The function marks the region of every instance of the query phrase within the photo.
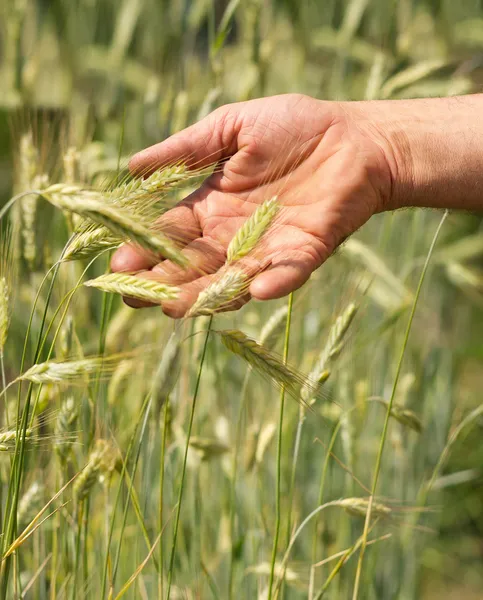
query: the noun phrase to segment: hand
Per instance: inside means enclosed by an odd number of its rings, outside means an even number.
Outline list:
[[[302,95],[285,95],[224,106],[196,124],[162,142],[139,153],[132,159],[130,167],[134,173],[143,173],[186,158],[196,168],[219,161],[220,167],[200,188],[161,218],[162,229],[183,240],[183,251],[192,266],[185,271],[166,259],[156,263],[132,245],[121,246],[112,259],[112,270],[140,272],[140,276],[151,278],[180,287],[182,291],[179,300],[163,304],[163,311],[173,317],[182,317],[225,262],[227,246],[237,230],[260,203],[277,194],[283,209],[283,223],[267,234],[263,241],[263,260],[268,267],[254,277],[249,288],[249,296],[262,300],[278,298],[298,289],[345,239],[367,221],[373,214],[383,210],[391,194],[392,182],[391,156],[385,139],[355,117],[350,110],[350,103],[342,104],[319,101]],[[142,302],[127,300],[131,306],[145,306]]]

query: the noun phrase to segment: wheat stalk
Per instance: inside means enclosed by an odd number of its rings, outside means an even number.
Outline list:
[[[201,315],[211,315],[239,297],[245,291],[247,284],[247,276],[243,271],[236,269],[227,269],[222,276],[216,279],[199,294],[197,299],[185,316],[189,317],[193,317]]]
[[[267,375],[279,384],[284,386],[291,394],[296,394],[299,386],[299,382],[290,368],[280,359],[272,354],[268,349],[238,330],[224,330],[219,332],[223,343],[230,351],[246,360],[253,368]]]
[[[193,176],[188,170],[185,164],[181,163],[165,167],[164,169],[156,171],[146,178],[136,178],[124,183],[105,193],[106,200],[123,206],[135,204],[141,200],[141,207],[144,208],[146,203],[142,201],[148,196],[152,204],[153,197],[171,187]]]
[[[257,244],[271,224],[277,213],[280,207],[277,196],[274,197],[260,205],[237,232],[227,248],[227,262],[232,262],[236,261],[250,253]]]
[[[34,143],[32,132],[28,132],[21,137],[19,147],[19,171],[17,177],[17,192],[23,192],[36,188],[35,184],[41,186],[42,182],[38,180],[38,170],[39,160],[38,151]],[[24,196],[21,201],[22,230],[23,246],[23,256],[32,269],[36,255],[35,232],[35,226],[38,198],[36,194],[30,194]]]
[[[0,432],[0,451],[9,451],[14,448],[18,438],[18,434],[22,435],[22,432],[16,432],[18,431],[15,429]],[[33,430],[29,428],[26,430],[25,439],[26,441],[30,441],[32,438]]]
[[[72,447],[71,443],[74,432],[74,427],[77,420],[78,414],[77,408],[73,397],[68,397],[62,404],[54,426],[54,436],[55,440],[54,447],[59,457],[62,464],[66,463],[69,457]]]
[[[86,465],[77,477],[74,483],[73,490],[74,498],[78,501],[85,499],[94,485],[98,481],[104,481],[105,478],[112,473],[116,466],[118,458],[117,452],[109,442],[102,439],[97,439],[94,448],[90,454]]]
[[[17,520],[19,531],[23,530],[35,517],[42,506],[42,499],[44,491],[44,486],[38,482],[33,482],[19,501],[17,513]]]
[[[95,222],[103,225],[113,233],[123,239],[128,239],[152,253],[159,254],[181,266],[187,266],[187,259],[170,239],[159,231],[153,231],[149,225],[134,217],[126,209],[109,205],[104,202],[101,195],[96,192],[83,190],[75,186],[68,186],[61,184],[56,184],[43,191],[42,195],[49,201],[57,207],[78,214]]]
[[[127,384],[126,379],[131,373],[135,363],[131,360],[126,359],[121,361],[115,370],[110,379],[107,394],[107,402],[110,407],[114,407],[125,390]]]
[[[178,298],[180,290],[175,287],[160,283],[156,281],[122,273],[113,273],[104,275],[84,283],[84,286],[93,287],[105,292],[114,293],[124,296],[138,299],[157,304],[167,300],[174,300]]]
[[[354,303],[350,303],[341,315],[338,316],[335,322],[330,329],[327,341],[325,346],[320,354],[318,359],[307,378],[315,385],[316,389],[329,378],[330,372],[328,369],[330,362],[336,358],[340,353],[343,347],[344,339],[357,312],[357,308]],[[307,388],[302,389],[302,399],[307,402],[313,397],[313,389]]]
[[[112,190],[103,193],[103,200],[107,203],[119,207],[128,209],[134,215],[145,218],[147,210],[157,202],[160,193],[193,176],[184,164],[177,164],[156,172],[145,179],[139,178],[133,179],[118,186]],[[77,230],[74,237],[70,242],[64,253],[64,260],[73,260],[90,257],[103,250],[114,248],[119,245],[121,241],[118,236],[112,235],[107,227],[101,224],[83,223]]]
[[[88,259],[106,250],[112,250],[119,246],[122,242],[122,238],[111,233],[107,227],[92,224],[88,224],[83,230],[77,232],[69,242],[63,254],[63,260],[67,261],[84,259]]]
[[[162,357],[153,380],[151,394],[155,407],[156,414],[158,415],[162,407],[167,400],[177,381],[179,373],[179,362],[181,350],[181,339],[178,331],[174,331],[171,335],[163,351]]]
[[[72,361],[61,362],[49,361],[34,365],[23,374],[18,377],[15,382],[26,380],[36,384],[53,383],[64,383],[94,374],[100,371],[105,372],[109,371],[119,361],[119,357],[96,357]]]
[[[64,179],[67,184],[72,185],[78,183],[81,179],[80,168],[81,154],[75,146],[70,146],[66,151],[62,158],[64,175]]]
[[[269,319],[262,329],[260,333],[259,343],[270,349],[276,344],[280,336],[283,332],[285,328],[288,311],[288,306],[284,305],[276,311]]]
[[[12,305],[12,294],[16,281],[18,263],[14,252],[15,246],[15,241],[17,237],[16,231],[8,227],[2,233],[0,244],[0,354],[3,352],[7,337],[10,321]]]
[[[340,500],[334,501],[334,504],[343,508],[350,514],[356,516],[365,518],[366,517],[369,504],[369,500],[361,498],[346,498]],[[372,502],[372,514],[377,517],[389,517],[392,513],[392,509],[385,505],[377,502]]]
[[[419,416],[413,411],[395,403],[394,402],[390,410],[390,416],[392,417],[402,425],[411,429],[420,434],[423,430],[423,424]],[[373,397],[371,400],[379,403],[387,409],[388,405],[387,401],[381,398]]]
[[[10,291],[8,283],[6,277],[2,276],[0,278],[0,351],[3,351],[6,342],[8,330],[10,319],[10,305],[9,301],[10,295]]]

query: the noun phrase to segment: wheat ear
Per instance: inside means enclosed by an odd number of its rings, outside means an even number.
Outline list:
[[[62,184],[56,184],[43,191],[42,195],[56,207],[73,212],[105,226],[113,233],[123,239],[127,239],[152,253],[159,254],[181,266],[187,266],[187,259],[170,239],[159,231],[153,231],[149,225],[134,217],[126,209],[108,205],[102,200],[102,196],[95,192],[83,190],[74,186],[66,186]]]
[[[277,196],[274,197],[260,205],[238,231],[230,243],[227,250],[227,262],[232,262],[236,261],[250,253],[260,240],[271,224],[280,208]]]
[[[73,397],[68,397],[62,404],[54,426],[54,436],[55,440],[54,447],[59,457],[62,464],[66,464],[72,449],[72,445],[71,443],[74,433],[74,427],[77,420],[78,414],[77,408]]]
[[[24,380],[30,381],[37,384],[52,383],[65,383],[97,373],[98,371],[107,372],[113,368],[119,361],[119,357],[96,357],[79,360],[61,362],[49,361],[33,365],[33,366],[15,380],[16,382]]]
[[[122,208],[126,208],[134,215],[144,219],[149,208],[158,202],[161,193],[192,177],[186,166],[182,164],[177,164],[156,172],[144,179],[136,178],[121,184],[113,189],[102,193],[104,202]],[[105,249],[115,248],[122,241],[116,236],[112,235],[108,228],[99,224],[95,225],[87,222],[82,224],[77,230],[64,253],[64,260],[74,260],[84,258],[88,258]]]
[[[179,373],[179,367],[181,348],[181,340],[179,331],[175,331],[171,335],[163,351],[162,357],[153,380],[151,391],[151,395],[155,406],[155,412],[158,416],[162,407],[167,400],[177,381]]]
[[[238,330],[224,330],[219,332],[223,343],[230,351],[246,360],[252,367],[262,373],[267,375],[279,384],[284,386],[291,394],[296,394],[299,386],[299,383],[290,368],[280,359],[272,354],[268,349]]]
[[[313,382],[317,387],[326,381],[330,375],[330,371],[328,369],[330,361],[334,360],[340,353],[343,347],[344,339],[357,312],[357,308],[354,303],[350,303],[341,315],[338,316],[335,322],[330,329],[327,341],[318,359],[308,377],[309,381]],[[309,401],[313,395],[313,389],[309,388],[302,389],[302,400]]]
[[[366,517],[369,504],[368,500],[361,498],[345,498],[334,502],[334,505],[342,507],[349,513],[355,516],[364,518]],[[392,509],[384,504],[373,502],[372,505],[372,514],[377,517],[389,517],[392,513]]]
[[[211,315],[233,301],[241,296],[246,289],[248,281],[246,274],[242,271],[237,269],[227,269],[221,276],[215,280],[199,294],[197,299],[185,316],[189,317],[193,317],[201,315]]]
[[[400,423],[400,424],[413,430],[420,434],[423,430],[423,424],[419,416],[413,411],[393,402],[390,412],[390,416]],[[370,399],[379,403],[387,409],[388,405],[387,401],[378,397]]]
[[[42,499],[44,491],[44,486],[38,482],[33,482],[21,498],[18,505],[17,516],[17,522],[19,530],[22,531],[35,517],[41,508],[42,506]]]
[[[19,432],[15,429],[0,432],[0,451],[8,451],[13,450],[17,441],[17,433]],[[30,441],[32,438],[32,429],[28,428],[26,431],[26,435],[25,437],[26,441]]]
[[[84,283],[84,286],[93,287],[105,292],[113,293],[154,303],[159,303],[168,300],[174,300],[178,298],[180,290],[178,288],[160,283],[156,281],[122,273],[114,273],[104,275]]]
[[[271,316],[262,329],[260,333],[259,343],[270,349],[274,347],[285,328],[288,311],[288,306],[286,304],[280,308]]]
[[[116,466],[118,456],[116,451],[108,441],[101,439],[97,439],[94,448],[90,454],[86,465],[77,477],[74,483],[73,490],[74,498],[78,501],[85,499],[94,485],[98,481],[102,481],[113,471]]]

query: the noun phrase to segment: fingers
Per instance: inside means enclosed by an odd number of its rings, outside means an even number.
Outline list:
[[[239,104],[234,104],[219,108],[197,123],[177,133],[160,143],[152,146],[136,154],[130,161],[130,168],[133,172],[143,174],[149,173],[168,164],[184,161],[192,168],[202,168],[234,154],[236,150],[236,141],[238,130],[237,116],[239,111]]]
[[[280,298],[298,289],[309,279],[311,275],[330,255],[329,247],[324,245],[321,241],[312,238],[310,242],[294,248],[290,247],[283,250],[275,251],[271,257],[271,265],[254,279],[250,286],[250,293],[252,297],[261,300],[268,300]],[[303,233],[304,237],[308,235]]]
[[[253,298],[261,300],[269,300],[283,297],[301,287],[310,277],[312,271],[305,257],[299,260],[292,258],[283,259],[273,264],[271,268],[258,275],[250,285],[250,293]]]

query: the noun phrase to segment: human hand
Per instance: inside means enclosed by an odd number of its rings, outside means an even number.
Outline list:
[[[320,101],[302,95],[284,95],[224,106],[194,125],[162,142],[135,155],[130,164],[133,173],[144,173],[184,159],[197,168],[219,161],[220,167],[201,187],[160,219],[161,228],[183,242],[183,251],[191,266],[185,270],[167,260],[156,261],[132,245],[121,246],[112,259],[112,270],[138,272],[140,276],[181,287],[179,300],[163,303],[163,311],[171,317],[182,317],[225,262],[228,244],[238,229],[261,203],[277,194],[283,209],[283,221],[268,232],[263,241],[263,257],[254,255],[240,261],[240,265],[253,270],[253,261],[259,259],[264,269],[251,279],[248,297],[265,300],[281,297],[299,288],[345,239],[376,213],[384,209],[391,193],[392,181],[390,151],[384,138],[357,120],[345,104]],[[146,305],[131,299],[127,303],[137,307]]]

